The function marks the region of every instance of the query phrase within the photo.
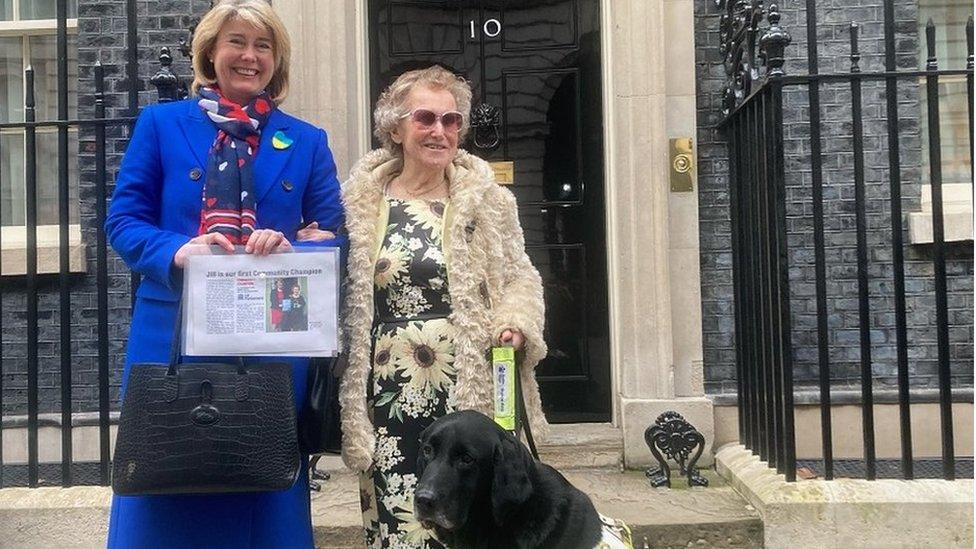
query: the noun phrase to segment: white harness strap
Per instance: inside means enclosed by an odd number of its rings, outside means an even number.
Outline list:
[[[606,517],[601,514],[599,517],[601,521],[602,531],[602,537],[594,549],[634,549],[631,530],[623,521],[613,519]]]

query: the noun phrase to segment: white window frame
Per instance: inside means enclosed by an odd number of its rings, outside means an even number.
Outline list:
[[[944,242],[957,242],[972,241],[974,232],[973,219],[973,180],[967,183],[951,182],[943,182],[942,193],[944,236]],[[922,166],[921,210],[908,213],[909,243],[914,244],[933,244],[933,216],[931,194],[932,189],[929,180],[929,162],[924,162]],[[926,131],[928,121],[926,112],[920,112],[920,129],[924,133],[920,136],[922,145],[927,151],[928,143]],[[965,85],[967,77],[960,75],[939,77],[940,85],[948,83]],[[919,32],[920,63],[923,68],[926,48],[924,32]],[[920,100],[925,100],[926,78],[923,76],[918,79]],[[924,6],[925,0],[919,0],[920,19],[928,18],[921,13],[927,13]],[[940,68],[960,68],[955,66],[945,67],[946,60],[940,56]],[[936,31],[944,36],[946,30],[944,25],[938,25]],[[941,112],[940,121],[945,128],[945,113]],[[954,21],[955,25],[965,25],[965,21]]]
[[[26,226],[22,225],[0,226],[0,252],[2,256],[0,263],[0,276],[21,276],[26,274]],[[22,37],[22,59],[29,60],[28,37],[35,36],[55,35],[57,31],[57,19],[19,20],[19,2],[13,1],[13,21],[0,21],[0,37]],[[60,273],[60,225],[37,225],[37,272],[41,274]],[[73,273],[86,273],[86,249],[82,241],[80,223],[73,223],[68,226],[69,271]],[[68,35],[78,35],[78,19],[69,17],[66,21]],[[57,128],[37,128],[37,134],[57,133]],[[1,132],[8,135],[23,133],[21,129],[8,129]],[[78,133],[78,128],[69,128],[69,133]],[[26,83],[23,95],[26,97]]]

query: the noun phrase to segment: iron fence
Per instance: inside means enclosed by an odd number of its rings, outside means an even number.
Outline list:
[[[26,463],[5,461],[0,443],[0,488],[13,485],[35,487],[58,475],[54,464],[39,462],[39,434],[42,427],[54,424],[60,428],[60,485],[71,486],[78,482],[78,474],[84,476],[80,483],[109,485],[110,481],[110,437],[112,388],[110,384],[110,263],[113,259],[109,252],[104,227],[107,199],[110,192],[107,134],[115,129],[119,132],[131,129],[139,109],[139,68],[136,0],[125,1],[126,39],[124,70],[127,104],[125,116],[107,117],[106,68],[97,60],[93,67],[93,90],[77,90],[79,94],[91,93],[94,100],[91,118],[69,119],[67,0],[58,0],[56,5],[57,77],[57,120],[37,120],[34,67],[27,66],[24,73],[25,89],[24,122],[0,123],[0,129],[23,131],[25,147],[25,271],[22,284],[5,283],[0,289],[0,303],[18,293],[25,297],[26,389],[26,417],[3,417],[0,423],[0,442],[5,428],[18,430],[10,439],[19,438],[20,429],[26,428]],[[41,361],[39,354],[39,299],[53,280],[38,271],[38,161],[47,161],[38,157],[37,131],[42,128],[55,128],[58,136],[57,161],[59,264],[57,277],[59,344],[56,348],[59,362],[59,421],[49,421],[39,413]],[[70,195],[68,139],[69,129],[92,136],[92,148],[83,152],[92,154],[94,185],[94,192],[83,199],[92,201],[95,259],[83,276],[93,278],[95,283],[96,334],[93,341],[72,345],[72,286],[78,279],[71,271],[69,238],[70,224],[69,213]],[[78,422],[73,381],[75,354],[97,356],[97,419],[98,463],[77,463],[74,456],[73,426]],[[157,87],[160,102],[182,97],[181,82],[168,68],[172,60],[165,47],[160,55],[161,69],[149,80]],[[0,361],[0,411],[4,409],[4,363]],[[131,295],[135,294],[139,276],[132,274]],[[4,339],[3,318],[0,314],[0,346]]]
[[[723,10],[722,39],[730,75],[721,127],[727,137],[730,181],[740,439],[790,480],[795,480],[796,458],[794,420],[793,340],[784,135],[785,91],[800,88],[808,90],[811,186],[820,406],[825,478],[833,478],[830,366],[824,226],[823,160],[834,152],[823,151],[820,91],[829,84],[847,85],[851,99],[852,149],[860,352],[859,357],[865,470],[868,479],[876,476],[870,307],[869,246],[866,236],[862,86],[867,82],[884,82],[889,178],[890,243],[894,310],[902,477],[914,479],[908,331],[906,327],[903,221],[898,92],[907,85],[924,80],[928,120],[940,121],[939,78],[964,77],[967,85],[970,146],[973,132],[973,19],[967,27],[968,55],[966,68],[940,68],[935,52],[935,25],[927,26],[928,60],[924,70],[900,70],[896,65],[894,6],[891,0],[884,2],[884,70],[862,71],[856,24],[850,27],[849,71],[821,73],[817,63],[817,20],[814,0],[806,1],[807,75],[786,75],[784,52],[790,41],[775,4],[765,8],[760,0],[718,1]],[[110,416],[109,254],[103,229],[108,189],[106,130],[131,126],[139,107],[136,0],[126,0],[128,116],[106,119],[105,73],[100,63],[94,66],[94,116],[90,119],[68,119],[66,0],[57,1],[58,119],[36,121],[33,68],[25,71],[25,122],[0,124],[0,128],[24,131],[26,158],[26,306],[27,418],[27,486],[39,485],[38,341],[37,128],[55,128],[58,134],[59,258],[60,403],[61,485],[74,485],[72,362],[69,235],[68,130],[73,128],[94,133],[95,278],[97,319],[98,483],[109,484]],[[933,258],[943,478],[954,478],[954,465],[945,234],[943,225],[940,123],[928,124],[933,234]],[[180,97],[180,82],[169,70],[169,51],[161,54],[162,70],[152,78],[162,101]],[[6,465],[0,443],[0,488]],[[4,394],[2,366],[0,362],[0,410]]]
[[[824,477],[834,479],[831,401],[831,330],[829,323],[825,237],[824,164],[852,163],[856,288],[864,476],[873,480],[877,475],[873,361],[872,278],[869,273],[872,245],[868,243],[863,88],[866,83],[883,83],[888,169],[887,199],[892,302],[900,432],[901,475],[905,480],[915,478],[912,437],[910,344],[906,322],[905,255],[902,165],[902,128],[899,123],[899,93],[924,81],[932,210],[932,258],[935,311],[934,328],[938,347],[937,371],[942,448],[942,478],[955,479],[955,467],[946,262],[939,78],[964,78],[967,84],[970,179],[972,174],[973,98],[973,17],[966,26],[968,54],[966,68],[941,68],[936,53],[936,28],[930,19],[925,29],[927,56],[924,70],[905,70],[897,61],[895,7],[893,0],[883,2],[883,69],[870,71],[862,70],[858,23],[849,24],[849,70],[821,73],[818,64],[818,29],[816,0],[806,0],[807,74],[787,75],[784,70],[790,35],[780,24],[782,15],[775,4],[766,7],[761,0],[716,0],[722,14],[721,33],[728,82],[723,100],[723,119],[719,126],[728,144],[730,209],[732,229],[733,268],[740,441],[792,482],[796,479],[796,434],[794,428],[794,367],[795,333],[791,311],[790,260],[794,253],[788,234],[787,178],[784,150],[784,104],[791,89],[806,90],[808,119],[790,120],[788,126],[801,125],[810,145],[804,170],[809,172],[810,186],[801,188],[811,207],[797,216],[812,218],[816,352]],[[828,86],[845,86],[850,102],[851,150],[839,147],[823,137],[821,93]]]

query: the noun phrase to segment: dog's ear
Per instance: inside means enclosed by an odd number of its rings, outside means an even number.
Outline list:
[[[493,468],[493,477],[491,489],[492,506],[496,524],[501,525],[505,523],[511,515],[515,511],[531,497],[532,489],[530,470],[534,465],[533,459],[526,449],[510,433],[499,434],[499,439],[494,451]]]

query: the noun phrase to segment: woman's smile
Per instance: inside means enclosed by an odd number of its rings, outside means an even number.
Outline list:
[[[273,41],[270,32],[266,29],[254,26],[243,20],[234,18],[228,21],[221,29],[211,54],[218,87],[227,98],[244,106],[264,90],[274,74],[275,66]]]

